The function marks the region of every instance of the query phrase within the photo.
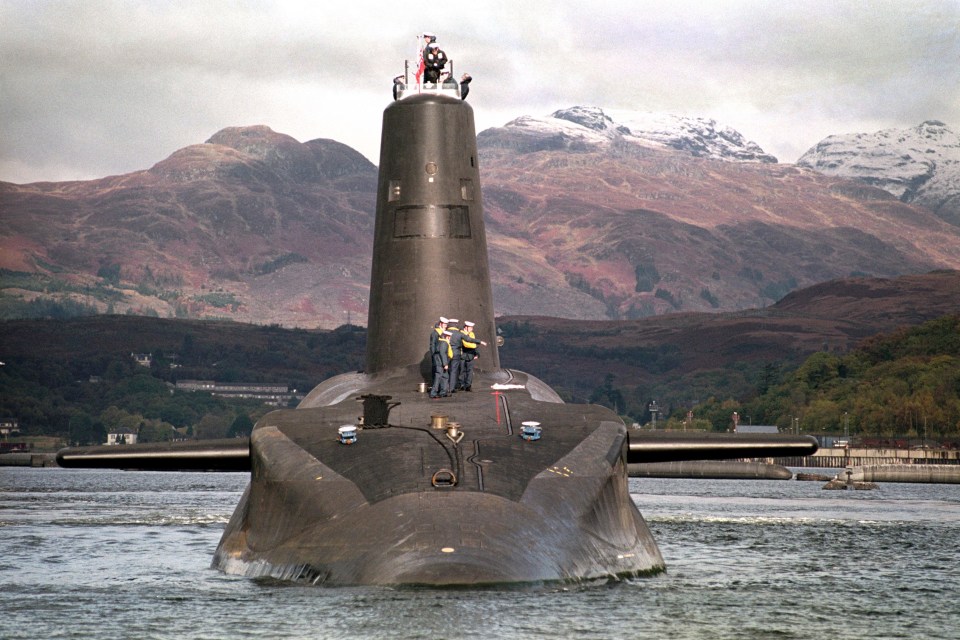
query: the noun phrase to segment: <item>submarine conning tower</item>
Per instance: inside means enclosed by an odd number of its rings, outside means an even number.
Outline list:
[[[391,103],[384,111],[383,119],[367,334],[366,373],[371,374],[421,363],[426,355],[430,329],[441,316],[473,321],[477,338],[487,341],[476,368],[489,371],[499,368],[480,184],[473,108],[463,100],[439,92],[414,94]]]

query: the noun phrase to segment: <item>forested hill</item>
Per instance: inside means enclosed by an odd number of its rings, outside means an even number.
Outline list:
[[[140,432],[142,440],[166,440],[179,435],[212,438],[248,432],[254,421],[270,409],[260,401],[216,398],[200,393],[172,391],[170,384],[178,380],[198,379],[222,382],[268,382],[284,384],[302,394],[331,375],[361,368],[365,342],[365,330],[348,324],[333,331],[305,331],[221,321],[172,320],[129,316],[96,316],[63,320],[20,320],[0,323],[0,353],[6,366],[0,367],[0,418],[17,419],[23,435],[53,435],[79,444],[103,442],[107,429],[124,428]],[[149,368],[136,363],[133,354],[150,354]]]
[[[792,417],[798,418],[798,428],[808,432],[831,432],[841,426],[853,435],[893,438],[957,439],[960,435],[960,315],[951,315],[918,326],[867,339],[859,348],[843,356],[822,352],[812,355],[780,384],[772,385],[757,397],[739,405],[742,415],[750,415],[759,423],[787,426]]]
[[[960,272],[937,272],[894,279],[853,279],[824,284],[793,294],[774,307],[735,314],[682,314],[624,322],[591,322],[536,318],[499,318],[506,341],[500,353],[503,366],[531,372],[556,388],[566,400],[604,403],[641,424],[649,420],[648,403],[657,399],[664,418],[693,410],[705,428],[725,429],[734,409],[756,422],[783,422],[787,416],[810,416],[810,426],[825,427],[840,408],[850,414],[856,398],[831,395],[836,390],[817,387],[809,393],[787,392],[790,404],[767,395],[789,381],[792,374],[812,354],[842,382],[835,383],[846,390],[852,383],[839,372],[856,369],[840,362],[864,338],[960,313]],[[301,330],[218,321],[176,320],[129,316],[100,316],[65,320],[17,320],[0,324],[0,419],[17,419],[24,433],[96,438],[112,420],[136,427],[147,426],[154,438],[175,428],[194,436],[222,436],[242,415],[252,421],[268,409],[257,403],[221,400],[169,389],[168,383],[188,379],[286,384],[302,393],[334,374],[362,369],[365,346],[365,330],[348,324],[334,330]],[[149,369],[136,364],[131,354],[152,354]],[[922,376],[905,396],[923,393],[928,377]],[[887,402],[898,386],[883,387]],[[939,375],[949,381],[951,362]],[[895,340],[917,341],[909,335]]]

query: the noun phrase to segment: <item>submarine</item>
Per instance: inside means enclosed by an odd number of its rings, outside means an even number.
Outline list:
[[[817,450],[811,437],[629,431],[617,413],[600,406],[565,403],[547,384],[532,375],[500,365],[486,242],[473,110],[453,80],[431,85],[411,78],[409,69],[395,86],[395,97],[383,112],[366,349],[364,371],[339,375],[320,383],[295,408],[273,411],[258,421],[248,439],[144,445],[68,448],[57,454],[60,466],[150,469],[213,469],[249,471],[251,477],[213,555],[212,566],[226,573],[320,585],[424,585],[445,587],[604,580],[656,574],[665,570],[664,558],[628,490],[628,463],[802,455]],[[425,392],[432,376],[428,339],[441,316],[473,321],[477,337],[490,343],[480,349],[471,390],[436,399]]]

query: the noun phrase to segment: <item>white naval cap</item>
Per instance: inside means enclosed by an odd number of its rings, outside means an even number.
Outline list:
[[[471,321],[465,321],[464,324],[465,326],[470,327],[475,326],[475,323]]]
[[[442,323],[447,323],[450,321],[445,317],[440,315],[439,320]]]

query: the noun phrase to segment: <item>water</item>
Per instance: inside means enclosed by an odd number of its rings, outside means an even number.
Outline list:
[[[308,587],[228,576],[209,568],[212,553],[248,479],[246,474],[183,474],[0,468],[0,638],[139,638],[579,638],[754,638],[761,639],[960,638],[960,485],[882,484],[877,491],[822,491],[820,482],[631,479],[631,490],[659,543],[669,570],[661,576],[614,584],[461,590]]]

